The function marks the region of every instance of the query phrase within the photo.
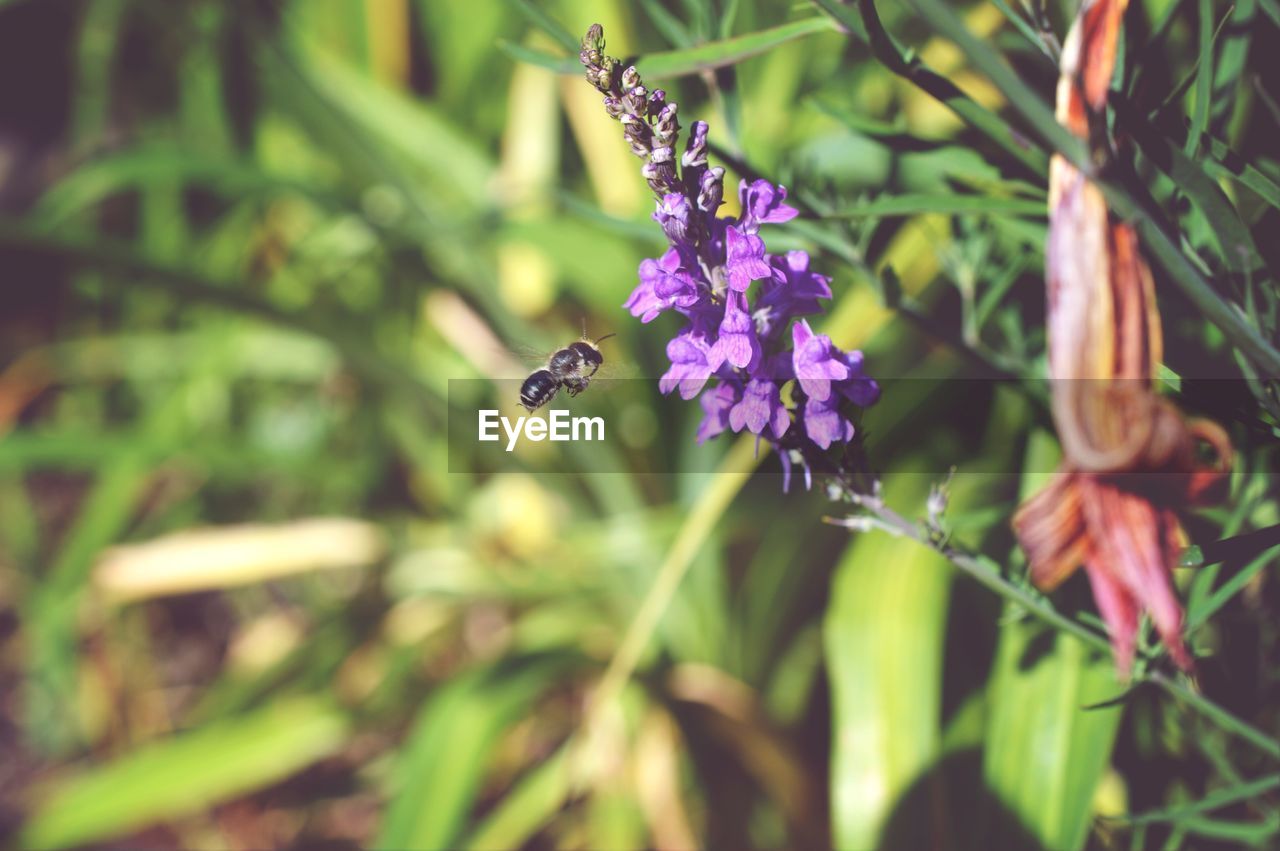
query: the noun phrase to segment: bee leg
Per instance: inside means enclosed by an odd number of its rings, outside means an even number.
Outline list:
[[[586,389],[589,383],[589,378],[582,377],[563,380],[563,384],[566,390],[571,397],[575,397]]]

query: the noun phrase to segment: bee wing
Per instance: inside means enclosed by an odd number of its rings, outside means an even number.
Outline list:
[[[546,364],[548,354],[531,347],[515,346],[509,347],[498,344],[472,350],[469,360],[483,367],[481,371],[485,377],[493,379],[522,379]]]
[[[604,362],[592,378],[611,380],[633,379],[638,377],[638,370],[634,364],[615,359],[605,358]]]

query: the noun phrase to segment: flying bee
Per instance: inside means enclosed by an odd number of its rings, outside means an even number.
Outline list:
[[[616,335],[610,334],[592,341],[584,334],[583,338],[568,345],[552,354],[544,367],[535,371],[523,382],[520,392],[520,404],[528,410],[532,411],[550,402],[562,386],[573,397],[584,391],[603,362],[603,358],[598,347],[599,342]]]

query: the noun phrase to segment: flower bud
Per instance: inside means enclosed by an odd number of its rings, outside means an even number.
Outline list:
[[[705,212],[714,213],[722,203],[723,195],[723,184],[724,168],[716,166],[710,169],[703,174],[701,178],[697,203],[699,208]]]
[[[641,78],[635,66],[629,66],[622,72],[621,81],[622,88],[630,90],[640,86]]]
[[[659,223],[669,240],[673,243],[683,242],[687,239],[692,206],[688,198],[683,193],[667,193],[657,204],[657,208],[652,218]]]
[[[708,124],[703,121],[695,121],[691,128],[691,134],[681,159],[682,165],[687,168],[699,168],[707,165],[707,158],[706,143],[708,131]]]
[[[649,95],[647,105],[647,112],[650,117],[658,115],[664,106],[666,94],[664,90],[659,89],[654,91]]]

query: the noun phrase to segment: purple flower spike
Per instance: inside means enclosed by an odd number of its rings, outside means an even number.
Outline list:
[[[761,224],[786,222],[798,215],[796,209],[784,203],[786,196],[786,189],[780,185],[776,187],[764,180],[759,179],[749,183],[745,180],[741,181],[739,194],[742,211],[741,225],[745,232],[754,233]]]
[[[803,470],[806,488],[810,488],[815,470],[835,469],[837,478],[850,470],[851,457],[827,458],[855,437],[852,406],[866,407],[876,402],[881,388],[864,372],[862,352],[841,352],[827,336],[816,334],[802,317],[823,312],[823,301],[832,298],[831,279],[811,270],[809,255],[800,250],[771,256],[761,235],[763,225],[787,222],[799,214],[787,201],[787,188],[760,179],[739,182],[740,216],[717,216],[726,192],[724,167],[709,163],[708,124],[694,120],[682,145],[676,104],[667,102],[667,92],[646,87],[637,69],[604,54],[603,30],[597,25],[588,30],[579,55],[588,81],[604,96],[605,112],[620,124],[624,141],[644,163],[640,170],[658,200],[652,217],[661,227],[670,248],[660,258],[645,260],[639,267],[639,282],[624,306],[646,324],[669,310],[678,313],[685,326],[666,346],[670,367],[658,380],[664,395],[677,390],[685,400],[699,396],[703,415],[696,434],[699,444],[728,431],[754,433],[757,448],[767,442],[778,452],[787,491],[793,473]],[[783,404],[781,388],[794,380],[796,401]]]
[[[657,209],[653,215],[653,219],[658,222],[670,241],[674,244],[685,243],[688,239],[689,218],[692,210],[692,205],[686,195],[675,193],[671,193],[664,196],[661,201],[657,202]]]
[[[701,396],[699,401],[705,415],[698,428],[696,436],[697,442],[700,444],[722,433],[729,425],[729,411],[739,401],[740,391],[737,385],[729,381],[722,381]]]
[[[765,248],[763,240],[753,234],[745,234],[731,225],[726,232],[726,258],[725,269],[730,288],[738,292],[745,292],[752,281],[772,276],[771,269],[764,259]]]
[[[854,425],[843,417],[838,410],[839,397],[833,397],[825,401],[810,398],[805,404],[803,417],[804,429],[809,438],[824,450],[836,442],[846,443],[853,439],[854,433]]]
[[[681,266],[681,255],[677,249],[671,247],[660,260],[645,259],[639,267],[640,282],[623,306],[645,323],[650,322],[662,312],[673,307],[692,308],[700,298],[696,281]]]
[[[796,377],[805,393],[810,397],[819,401],[825,401],[831,396],[831,381],[843,381],[849,377],[849,368],[837,357],[844,354],[833,346],[829,337],[813,333],[806,320],[799,320],[793,326],[793,363]]]
[[[724,318],[719,327],[718,338],[712,348],[708,359],[714,370],[727,361],[736,368],[748,369],[761,358],[761,346],[756,334],[756,328],[751,316],[747,311],[746,297],[741,293],[730,291],[726,295]]]
[[[665,395],[678,387],[681,397],[686,400],[694,398],[702,390],[713,371],[707,360],[710,347],[705,338],[687,329],[668,343],[666,350],[672,365],[659,381],[659,389]]]
[[[781,402],[778,385],[771,381],[758,379],[753,379],[747,383],[742,399],[732,407],[729,413],[729,423],[734,432],[740,432],[744,427],[757,435],[762,434],[766,426],[771,427],[774,437],[781,438],[786,432],[790,424],[790,419],[786,408]]]

